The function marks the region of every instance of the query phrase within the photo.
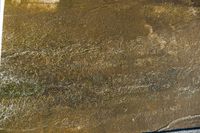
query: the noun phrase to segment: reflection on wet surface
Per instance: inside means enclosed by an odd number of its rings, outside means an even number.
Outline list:
[[[150,0],[66,0],[55,1],[47,0],[23,1],[6,1],[5,13],[2,64],[0,71],[0,130],[4,131],[25,132],[70,132],[74,133],[78,132],[95,133],[127,133],[158,130],[159,129],[170,129],[194,126],[199,126],[200,102],[199,96],[200,78],[199,59],[200,55],[199,40],[200,36],[199,32],[200,24],[198,3],[186,0],[180,0],[179,2]],[[54,5],[57,7],[52,9],[50,5]]]
[[[14,6],[20,6],[27,9],[32,9],[40,11],[56,11],[58,7],[58,2],[59,4],[60,0],[11,0],[11,4]]]

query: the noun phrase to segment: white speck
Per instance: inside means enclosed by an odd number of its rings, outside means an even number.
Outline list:
[[[77,128],[78,130],[82,130],[80,129],[83,127],[79,126]]]

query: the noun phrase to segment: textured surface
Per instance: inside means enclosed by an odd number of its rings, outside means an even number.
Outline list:
[[[44,3],[16,1],[6,1],[5,13],[2,64],[0,71],[0,130],[4,131],[25,132],[56,132],[105,133],[127,133],[168,129],[183,128],[194,126],[200,126],[200,88],[200,24],[198,3],[193,3],[189,0],[181,0],[176,2],[165,0],[161,1],[155,0],[62,0],[58,3]]]

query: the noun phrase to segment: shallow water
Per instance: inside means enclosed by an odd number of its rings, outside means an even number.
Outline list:
[[[0,70],[0,130],[11,132],[57,132],[116,133],[126,133],[191,127],[200,125],[199,121],[200,109],[199,89],[200,85],[200,64],[199,60],[200,54],[199,42],[200,35],[199,31],[200,27],[199,10],[198,4],[193,4],[181,0],[175,3],[171,1],[140,0],[65,0],[57,2],[48,0],[48,2],[28,1],[24,2],[16,1],[6,1],[4,27],[4,33],[2,63]]]

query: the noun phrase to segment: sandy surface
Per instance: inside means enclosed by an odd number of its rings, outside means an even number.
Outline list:
[[[200,18],[199,9],[198,4],[193,4],[180,0],[179,2],[148,0],[64,0],[57,3],[44,3],[30,2],[14,3],[6,2],[5,13],[2,64],[0,71],[0,129],[4,132],[25,132],[74,133],[78,132],[83,133],[127,133],[191,127],[200,126],[200,75]]]

